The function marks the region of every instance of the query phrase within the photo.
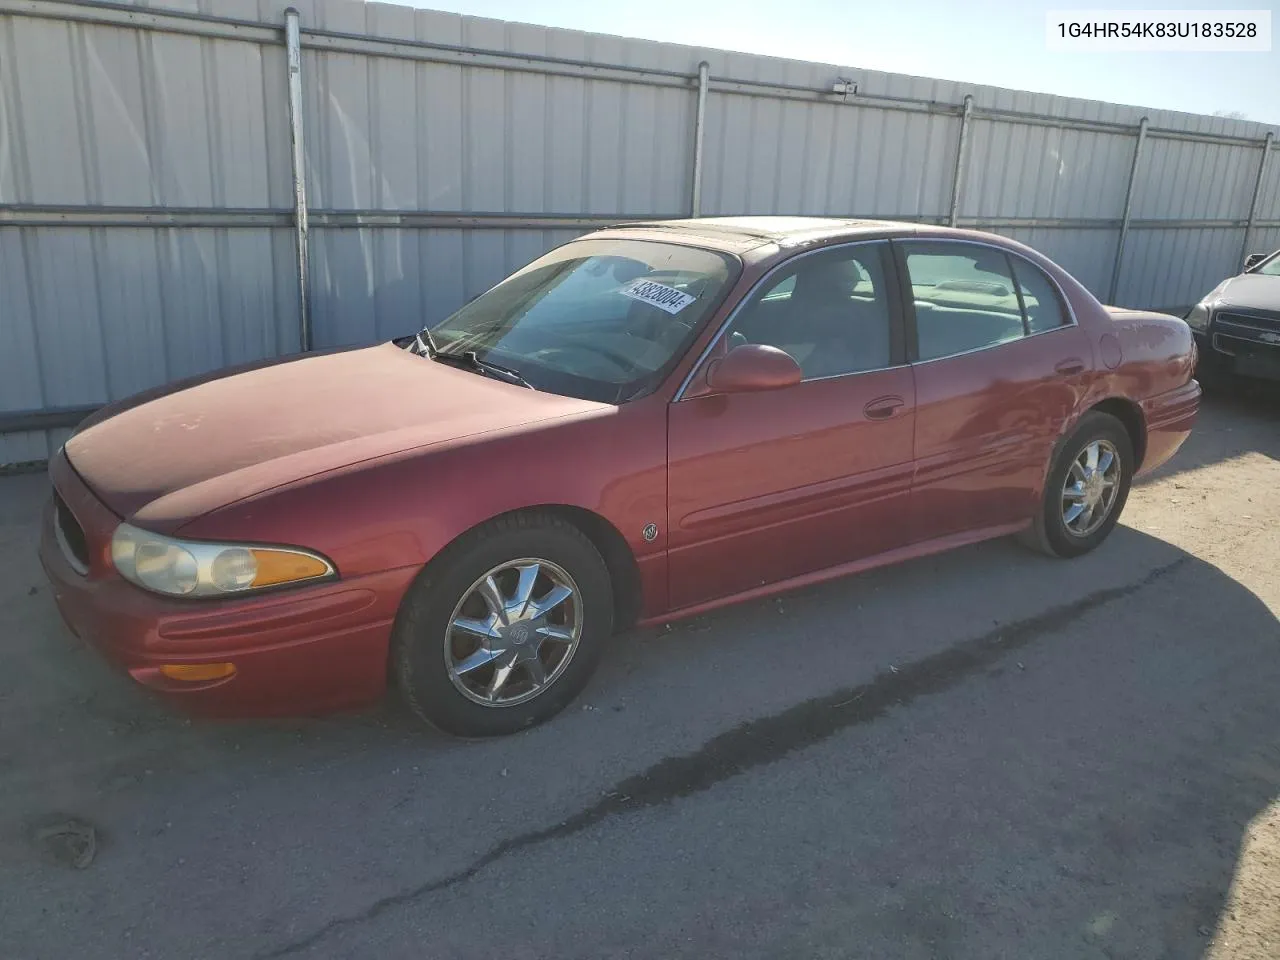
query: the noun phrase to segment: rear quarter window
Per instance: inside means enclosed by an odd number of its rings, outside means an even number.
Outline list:
[[[1027,319],[1028,333],[1034,334],[1054,329],[1067,324],[1067,317],[1057,290],[1047,276],[1036,266],[1015,256],[1009,257],[1022,299]]]

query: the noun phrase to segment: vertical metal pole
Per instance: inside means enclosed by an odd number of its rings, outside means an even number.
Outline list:
[[[291,7],[285,10],[285,31],[287,51],[289,111],[295,215],[295,222],[301,351],[306,352],[313,348],[310,311],[308,222],[301,72],[300,24],[298,11]]]
[[[1263,142],[1262,153],[1249,210],[1248,218],[1245,228],[1240,255],[1238,262],[1242,265],[1248,255],[1250,239],[1257,216],[1257,211],[1268,159],[1275,133],[1268,131]]]
[[[1119,235],[1108,297],[1108,303],[1114,304],[1116,300],[1124,251],[1129,230],[1133,200],[1137,175],[1147,132],[1148,118],[1143,116],[1139,124],[1136,143],[1128,181]]]
[[[961,122],[958,139],[956,160],[953,176],[951,203],[948,221],[948,225],[954,228],[957,224],[961,197],[962,185],[965,169],[965,153],[974,99],[972,95],[965,95],[963,102],[963,109],[961,115]]]
[[[703,61],[698,64],[698,88],[695,119],[694,138],[694,149],[691,198],[691,217],[698,218],[701,213],[702,172],[703,168],[703,149],[706,107],[709,77],[709,62]]]

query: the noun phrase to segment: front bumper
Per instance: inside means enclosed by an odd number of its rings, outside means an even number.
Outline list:
[[[1200,369],[1207,374],[1233,375],[1266,380],[1280,381],[1280,319],[1270,316],[1221,311],[1214,315],[1207,331],[1193,333],[1200,356]]]
[[[400,601],[417,571],[404,569],[249,598],[184,601],[155,596],[118,577],[109,561],[110,537],[120,520],[93,495],[60,452],[49,464],[54,487],[83,532],[84,562],[69,559],[65,536],[59,537],[53,501],[45,505],[39,554],[61,614],[72,631],[95,646],[138,682],[194,713],[219,716],[303,715],[369,704],[384,692],[391,626]],[[163,664],[233,663],[235,674],[216,680],[191,682],[170,679],[159,671]]]

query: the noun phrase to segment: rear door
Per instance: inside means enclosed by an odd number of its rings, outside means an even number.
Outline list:
[[[893,241],[901,273],[906,279],[907,316],[917,393],[913,503],[914,539],[918,541],[1022,522],[1033,514],[1051,450],[1078,401],[1092,366],[1092,352],[1086,336],[1076,325],[1057,286],[1038,266],[997,246],[964,240]]]
[[[701,369],[669,410],[669,574],[672,607],[681,608],[806,574],[903,545],[910,538],[909,507],[914,409],[913,373],[906,360],[893,263],[887,243],[882,241],[846,245],[797,256],[766,277],[748,297],[702,365],[742,343],[764,343],[788,351],[801,365],[804,381],[786,389],[718,395],[705,387]]]

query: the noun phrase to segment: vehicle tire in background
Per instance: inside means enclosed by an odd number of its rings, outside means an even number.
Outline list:
[[[414,714],[445,732],[465,738],[511,734],[546,720],[562,710],[586,687],[613,627],[613,589],[606,565],[590,540],[577,528],[552,512],[533,511],[498,518],[466,534],[429,563],[405,597],[392,634],[392,670],[403,697]]]
[[[1220,358],[1217,354],[1206,349],[1200,349],[1194,373],[1194,377],[1205,391],[1217,393],[1227,393],[1234,386],[1232,374],[1227,362]]]
[[[1123,424],[1113,416],[1099,411],[1090,411],[1084,415],[1070,435],[1059,445],[1046,479],[1040,509],[1031,527],[1019,537],[1027,546],[1054,557],[1069,558],[1082,555],[1096,548],[1115,527],[1127,499],[1135,467],[1132,442]]]

